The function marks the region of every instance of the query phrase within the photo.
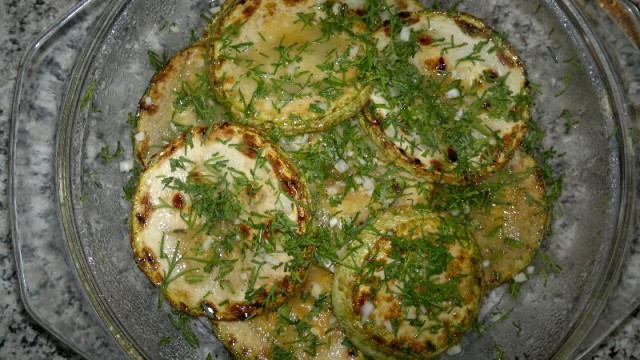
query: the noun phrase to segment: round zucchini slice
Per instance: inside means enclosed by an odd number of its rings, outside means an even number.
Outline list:
[[[456,184],[483,178],[500,169],[509,159],[522,140],[527,128],[531,101],[524,65],[508,43],[480,20],[469,15],[425,11],[412,13],[403,12],[384,23],[374,35],[379,53],[379,67],[369,104],[365,108],[367,122],[363,124],[389,157],[408,169],[432,182]]]
[[[363,355],[353,346],[349,346],[343,332],[337,323],[332,313],[331,300],[331,286],[334,274],[323,268],[311,265],[300,290],[278,309],[272,312],[267,312],[246,321],[234,322],[212,322],[213,331],[230,353],[239,359],[281,359],[285,358],[326,360],[341,359],[364,359]]]
[[[459,341],[475,319],[482,299],[482,278],[478,248],[459,219],[448,217],[435,213],[423,213],[405,208],[390,211],[379,216],[369,230],[365,230],[360,238],[361,243],[353,245],[341,266],[337,268],[334,279],[332,296],[335,316],[343,327],[349,339],[365,354],[376,359],[396,358],[401,359],[422,359],[435,357]]]
[[[478,228],[471,231],[480,249],[483,260],[484,282],[487,289],[495,288],[509,280],[529,264],[546,232],[550,216],[550,210],[549,205],[545,199],[546,192],[545,185],[540,176],[540,170],[534,158],[518,149],[502,171],[491,176],[486,182],[490,186],[496,189],[492,197],[492,202],[490,206],[482,209],[472,208],[470,214],[471,219],[478,223]]]
[[[147,166],[150,158],[157,153],[172,139],[178,134],[191,127],[201,125],[210,125],[219,119],[223,119],[224,108],[214,100],[213,92],[210,87],[205,59],[206,46],[201,45],[194,45],[184,49],[171,58],[164,67],[154,75],[147,89],[138,106],[135,140],[135,157],[143,167]]]
[[[225,123],[210,128],[198,127],[184,133],[166,146],[151,162],[140,178],[139,185],[133,198],[132,217],[132,245],[136,261],[151,282],[160,287],[160,296],[164,295],[172,306],[191,315],[204,315],[217,320],[239,320],[255,315],[264,309],[277,307],[296,291],[304,275],[313,249],[304,236],[310,216],[308,192],[296,169],[278,149],[255,132],[237,125]]]
[[[369,96],[370,88],[360,83],[361,70],[374,50],[363,37],[367,27],[340,2],[308,0],[277,1],[273,0],[247,0],[237,2],[229,6],[211,31],[211,56],[210,77],[218,97],[227,104],[237,121],[264,130],[276,128],[287,134],[296,134],[323,130],[359,112]]]

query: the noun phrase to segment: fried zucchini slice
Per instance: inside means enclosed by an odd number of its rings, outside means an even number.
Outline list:
[[[531,100],[524,66],[511,46],[480,20],[470,15],[424,11],[413,13],[400,13],[381,26],[374,35],[379,52],[379,70],[369,104],[365,109],[367,121],[363,124],[391,159],[396,159],[399,164],[432,182],[441,183],[462,183],[483,178],[501,168],[521,142],[526,132]]]
[[[348,11],[340,2],[308,0],[283,1],[267,0],[245,0],[230,5],[211,31],[211,56],[210,77],[218,97],[227,104],[237,121],[264,130],[276,128],[287,134],[296,134],[323,130],[358,113],[369,96],[370,87],[360,84],[361,70],[374,50],[363,38],[366,25]]]
[[[422,359],[434,357],[458,342],[474,321],[480,306],[482,295],[482,277],[478,248],[459,218],[447,217],[437,213],[421,212],[406,208],[392,210],[377,217],[371,229],[364,231],[359,244],[352,244],[342,265],[337,268],[334,279],[332,296],[335,315],[350,340],[367,355],[377,359],[397,358],[402,359]]]
[[[343,332],[332,313],[331,300],[331,288],[334,274],[323,268],[312,265],[307,273],[304,283],[299,291],[278,309],[272,312],[266,312],[254,318],[239,322],[212,322],[213,331],[230,353],[239,359],[274,359],[285,358],[308,359],[365,359],[353,346],[348,346]]]
[[[228,122],[210,128],[198,127],[184,133],[171,142],[154,158],[141,176],[132,207],[132,245],[137,263],[153,284],[161,287],[160,296],[164,295],[172,306],[191,315],[204,315],[217,320],[239,320],[258,314],[264,308],[277,307],[298,288],[313,250],[304,235],[310,217],[308,192],[296,169],[277,147],[252,130]]]
[[[164,67],[154,75],[147,89],[138,106],[135,142],[135,157],[143,167],[147,166],[150,158],[161,150],[166,144],[180,133],[189,128],[200,125],[210,125],[224,119],[225,109],[215,101],[209,84],[207,67],[205,63],[206,46],[197,44],[182,50],[171,58]]]
[[[471,231],[480,249],[483,260],[484,284],[487,289],[493,289],[509,280],[529,264],[546,232],[550,218],[550,210],[545,198],[546,193],[545,186],[540,174],[540,170],[534,158],[518,149],[502,171],[491,176],[486,182],[490,186],[496,189],[489,208],[473,208],[470,213],[470,218],[478,224],[478,228]]]

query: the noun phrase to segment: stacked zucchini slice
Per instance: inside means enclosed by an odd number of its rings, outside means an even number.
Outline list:
[[[394,21],[385,23],[373,34],[381,59],[378,78],[368,104],[365,108],[368,128],[374,138],[399,164],[435,182],[456,183],[483,178],[501,168],[520,144],[526,132],[526,124],[529,118],[529,91],[523,65],[508,45],[480,20],[465,14],[450,14],[434,12],[401,13]]]
[[[131,240],[137,264],[173,307],[194,316],[208,316],[214,332],[235,357],[245,359],[334,359],[375,358],[430,359],[459,342],[476,318],[485,292],[508,281],[528,265],[547,229],[550,211],[536,158],[519,148],[530,121],[531,98],[523,63],[508,43],[480,20],[467,14],[432,11],[411,0],[230,0],[208,26],[200,41],[178,53],[154,76],[139,105],[135,133],[135,156],[143,170],[132,204]]]
[[[479,250],[460,221],[443,214],[413,211],[405,208],[395,208],[377,217],[373,225],[362,234],[359,243],[335,274],[333,292],[334,312],[351,340],[366,354],[374,358],[421,359],[434,357],[458,342],[461,337],[470,327],[476,317],[482,299],[482,274],[480,270]]]
[[[363,355],[349,345],[344,333],[333,314],[331,303],[331,289],[333,281],[333,273],[322,267],[312,264],[300,290],[289,298],[287,302],[276,311],[265,313],[245,321],[220,321],[212,323],[213,332],[236,358],[273,359],[290,355],[302,359],[307,358],[333,360],[331,359],[364,359]]]
[[[370,56],[371,51],[365,42],[366,26],[356,16],[350,16],[340,3],[309,1],[311,0],[266,1],[238,1],[230,5],[210,30],[212,37],[210,74],[214,88],[221,101],[227,105],[238,121],[265,130],[277,128],[288,134],[293,134],[324,130],[358,113],[370,93],[370,87],[361,82],[363,64]]]
[[[214,100],[207,75],[206,48],[203,44],[196,44],[182,50],[169,60],[167,64],[154,75],[146,92],[140,101],[137,114],[137,124],[135,142],[135,154],[136,158],[142,166],[147,166],[151,157],[157,153],[170,141],[186,129],[195,126],[204,126],[223,121],[226,111],[219,103]]]

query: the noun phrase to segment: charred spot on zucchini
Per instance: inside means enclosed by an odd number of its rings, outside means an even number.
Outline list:
[[[177,137],[156,156],[141,175],[138,188],[133,198],[132,219],[132,246],[140,267],[154,284],[160,287],[160,294],[176,308],[193,315],[206,315],[218,320],[238,320],[254,316],[266,308],[276,307],[297,289],[309,264],[313,249],[307,236],[306,228],[310,219],[308,191],[297,170],[279,149],[252,130],[228,122],[209,128],[195,128]],[[245,148],[253,149],[252,156],[247,155]]]
[[[425,7],[419,1],[413,0],[346,0],[345,2],[349,7],[350,10],[355,12],[367,25],[370,30],[375,30],[383,23],[388,20],[393,16],[400,13],[416,12],[425,10]]]

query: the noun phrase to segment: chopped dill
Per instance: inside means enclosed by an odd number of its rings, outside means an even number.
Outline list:
[[[83,109],[87,107],[92,101],[94,94],[95,89],[97,84],[96,80],[92,80],[89,84],[87,89],[80,103],[80,109]]]
[[[118,157],[122,155],[124,151],[122,147],[120,142],[118,140],[117,144],[117,148],[113,154],[110,153],[109,145],[108,144],[102,147],[99,153],[99,156],[104,160],[106,164],[108,164],[113,160]]]
[[[166,65],[168,61],[168,57],[166,51],[163,50],[162,54],[157,53],[152,50],[148,50],[147,52],[149,64],[151,65],[154,70],[158,71],[160,70]]]
[[[539,3],[536,8],[534,12],[534,15],[538,14],[538,13],[541,9],[542,8],[542,4]]]
[[[509,294],[515,299],[517,298],[520,292],[522,287],[522,283],[521,282],[517,282],[512,279],[512,280],[509,281],[508,290]]]
[[[139,180],[141,173],[141,169],[138,167],[134,167],[129,173],[129,178],[123,187],[124,198],[127,200],[132,200],[133,197],[138,186]]]
[[[579,124],[580,122],[579,120],[575,119],[573,113],[569,110],[564,108],[558,118],[563,118],[566,120],[565,125],[565,134],[569,134],[571,130],[575,127],[575,125]]]
[[[564,88],[554,94],[555,97],[558,97],[562,95],[569,89],[571,82],[571,73],[567,71],[564,75],[562,79],[563,87]]]
[[[161,346],[166,346],[170,344],[173,340],[173,336],[169,335],[170,336],[165,336],[160,339],[159,344]]]
[[[173,327],[180,332],[180,334],[187,344],[193,348],[198,348],[200,344],[199,339],[193,331],[189,325],[189,321],[190,317],[185,314],[175,310],[172,311],[173,314],[167,314]]]
[[[504,360],[504,350],[496,343],[498,342],[494,342],[494,348],[496,352],[496,360]]]

